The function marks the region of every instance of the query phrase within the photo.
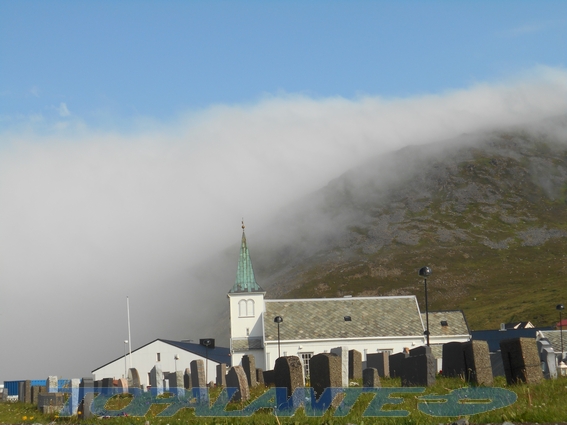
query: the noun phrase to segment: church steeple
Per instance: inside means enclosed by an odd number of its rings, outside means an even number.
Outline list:
[[[242,221],[242,227],[243,231],[236,279],[235,283],[229,293],[258,292],[265,292],[256,282],[252,265],[246,241],[245,230],[244,232],[245,227]]]

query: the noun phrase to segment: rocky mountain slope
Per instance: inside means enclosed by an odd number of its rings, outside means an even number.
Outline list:
[[[555,304],[567,302],[567,135],[564,117],[549,127],[540,127],[537,131],[517,129],[464,136],[458,139],[422,146],[409,146],[399,151],[372,159],[331,182],[319,192],[283,211],[273,228],[250,246],[259,283],[268,290],[268,297],[323,297],[415,294],[423,305],[423,282],[416,273],[419,268],[428,264],[434,271],[428,282],[431,309],[463,309],[472,329],[497,328],[501,322],[530,321],[541,326],[548,326],[558,319]]]

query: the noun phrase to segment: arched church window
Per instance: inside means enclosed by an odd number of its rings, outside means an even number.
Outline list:
[[[254,302],[251,298],[247,300],[240,300],[238,304],[239,312],[239,317],[253,317],[254,315]]]
[[[248,299],[250,300],[247,300],[247,316],[254,316],[254,302],[252,299]]]
[[[246,312],[247,309],[246,300],[240,300],[238,304],[239,310],[239,317],[244,317],[247,315]]]

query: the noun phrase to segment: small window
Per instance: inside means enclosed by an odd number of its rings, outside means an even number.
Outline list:
[[[442,320],[441,322],[441,326],[448,326],[448,321],[446,320]]]
[[[239,312],[239,317],[254,317],[254,302],[251,298],[247,300],[240,300],[238,304]]]
[[[246,328],[246,336],[248,337],[250,335],[250,331],[249,328]]]
[[[310,360],[313,355],[313,353],[311,352],[309,353],[299,353],[303,364],[304,370],[304,374],[305,378],[308,378],[309,376],[309,364]]]
[[[161,355],[160,353],[156,353],[156,360],[157,362],[161,361]]]

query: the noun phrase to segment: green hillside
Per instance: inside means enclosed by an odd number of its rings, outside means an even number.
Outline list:
[[[292,207],[297,211],[287,219],[287,225],[295,229],[275,238],[280,245],[272,249],[261,247],[253,262],[264,278],[269,298],[284,297],[294,298],[415,294],[424,309],[423,282],[416,273],[419,268],[428,264],[434,272],[428,281],[430,309],[463,309],[472,330],[497,328],[501,322],[529,321],[539,326],[553,325],[558,319],[555,304],[567,302],[567,138],[542,132],[536,134],[516,130],[472,136],[463,136],[460,140],[408,148],[374,159],[336,179],[320,192]]]

